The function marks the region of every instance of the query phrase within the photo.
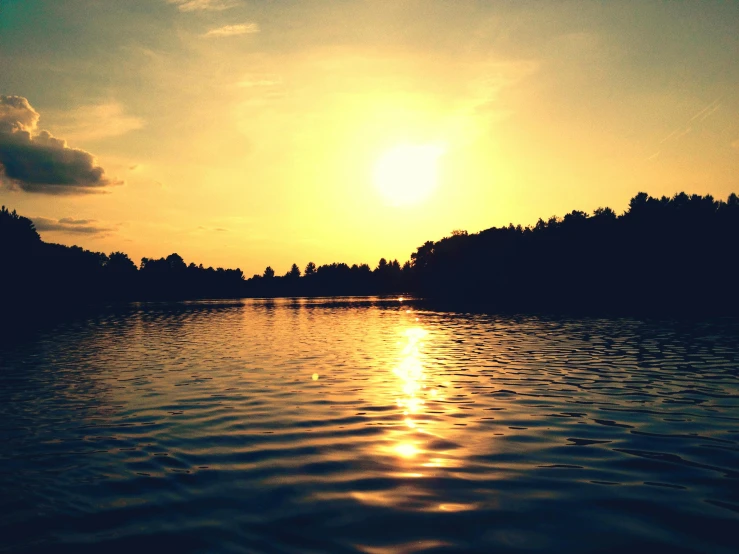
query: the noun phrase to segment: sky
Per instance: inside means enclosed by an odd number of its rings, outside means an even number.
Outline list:
[[[403,262],[426,240],[437,240],[460,228],[472,232],[510,223],[526,225],[556,215],[608,206],[621,213],[639,190],[657,196],[684,191],[724,199],[739,186],[739,2],[569,1],[375,0],[0,0],[0,202],[33,220],[43,239],[105,252],[124,251],[136,261],[178,252],[186,261],[261,273],[268,264],[281,275],[294,263],[368,263],[374,267],[381,256]],[[396,195],[392,191],[417,178],[421,181]]]

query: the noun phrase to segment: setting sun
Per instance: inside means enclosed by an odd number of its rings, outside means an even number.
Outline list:
[[[444,151],[441,147],[434,145],[417,145],[403,144],[388,151],[377,161],[374,172],[374,184],[383,197],[391,206],[403,206],[417,204],[427,199],[437,186],[438,182],[438,158]]]

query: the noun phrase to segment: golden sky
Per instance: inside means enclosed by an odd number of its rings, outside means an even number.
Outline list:
[[[669,195],[682,190],[724,198],[739,188],[739,2],[407,1],[211,0],[0,0],[0,143],[0,161],[6,160],[0,202],[35,220],[45,240],[105,251],[124,250],[135,260],[177,252],[188,261],[261,273],[267,264],[284,274],[292,263],[367,262],[374,266],[381,256],[405,261],[417,246],[463,228],[471,232],[508,223],[534,224],[538,218],[608,205],[620,213],[637,191]],[[402,187],[402,181],[427,172],[434,179],[399,199],[382,187]],[[56,166],[32,166],[47,155]],[[26,164],[16,168],[20,147]]]

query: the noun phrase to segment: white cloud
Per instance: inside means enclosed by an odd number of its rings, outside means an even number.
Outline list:
[[[226,37],[247,34],[258,33],[260,29],[257,23],[247,23],[245,24],[227,25],[222,27],[211,29],[202,36],[206,37]]]
[[[167,3],[177,5],[180,12],[209,11],[222,11],[233,7],[237,5],[237,3],[231,0],[167,0]]]
[[[143,128],[145,124],[143,119],[125,113],[122,104],[115,102],[81,106],[72,111],[61,114],[54,114],[55,128],[59,133],[64,135],[70,141],[84,141],[95,140],[122,135],[131,131]]]

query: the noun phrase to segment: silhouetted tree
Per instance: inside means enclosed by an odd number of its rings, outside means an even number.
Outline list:
[[[416,252],[411,254],[411,263],[414,268],[420,271],[426,270],[433,265],[435,243],[432,241],[427,241],[422,246],[418,247]]]
[[[301,276],[301,272],[296,263],[292,264],[291,268],[285,276],[291,279],[297,279]]]
[[[184,271],[187,267],[182,257],[175,253],[169,255],[166,259],[166,261],[172,271]]]
[[[472,301],[509,309],[552,309],[668,312],[739,311],[739,299],[732,293],[731,276],[737,274],[738,257],[725,254],[735,250],[739,234],[739,206],[739,200],[734,194],[725,202],[718,202],[713,197],[679,193],[672,197],[655,198],[640,192],[630,202],[627,212],[618,217],[610,208],[598,208],[591,217],[577,209],[561,218],[554,216],[545,221],[541,219],[532,227],[513,226],[493,228],[468,236],[453,235],[433,243],[427,242],[412,255],[413,288],[425,296],[457,301]],[[702,290],[722,291],[722,303],[707,303]]]
[[[594,212],[593,217],[598,218],[602,220],[609,220],[614,221],[618,218],[616,214],[611,208],[605,207],[607,208],[598,207]]]
[[[122,252],[113,252],[108,257],[105,267],[109,272],[120,275],[133,275],[137,270],[135,263],[130,259],[128,255]]]
[[[0,247],[5,248],[19,248],[33,244],[39,243],[41,239],[32,221],[25,217],[18,215],[14,209],[11,213],[4,205],[0,210]]]
[[[528,227],[511,224],[474,233],[458,230],[437,241],[425,241],[404,264],[382,257],[373,271],[367,264],[334,263],[317,266],[310,261],[302,277],[296,264],[281,278],[269,267],[246,282],[240,269],[207,268],[186,262],[175,252],[164,258],[142,258],[139,270],[123,252],[103,253],[42,242],[31,221],[3,207],[0,212],[0,272],[6,291],[14,291],[10,298],[33,298],[40,302],[141,298],[156,299],[240,296],[355,295],[413,292],[426,298],[506,310],[575,310],[613,312],[739,313],[739,300],[735,283],[739,268],[739,197],[733,193],[723,202],[707,196],[683,193],[655,198],[641,192],[630,200],[628,208],[621,216],[604,206],[589,214],[575,209],[561,218],[554,216]]]

